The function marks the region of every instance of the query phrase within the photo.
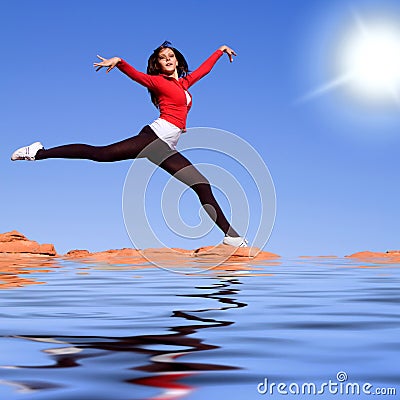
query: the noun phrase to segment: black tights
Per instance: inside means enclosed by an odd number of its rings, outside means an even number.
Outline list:
[[[48,149],[43,149],[38,151],[35,157],[36,161],[51,158],[87,159],[99,162],[111,162],[137,158],[146,158],[162,168],[179,180],[192,188],[198,196],[201,203],[208,214],[222,231],[229,236],[239,236],[226,219],[212,192],[209,181],[193,166],[189,160],[176,150],[172,150],[168,145],[157,136],[151,128],[147,125],[142,129],[138,135],[122,141],[106,146],[94,146],[83,144],[75,144],[65,145]]]

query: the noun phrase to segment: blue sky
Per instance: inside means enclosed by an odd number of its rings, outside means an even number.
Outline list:
[[[10,155],[17,148],[39,140],[47,147],[76,142],[103,145],[131,136],[157,117],[157,112],[150,102],[146,90],[116,71],[109,74],[95,73],[92,67],[96,54],[122,57],[142,71],[152,50],[168,39],[185,55],[192,70],[222,44],[229,44],[239,55],[231,65],[226,57],[218,61],[211,74],[191,89],[194,103],[188,119],[188,127],[213,127],[235,133],[256,148],[270,170],[276,188],[277,202],[276,222],[266,249],[287,256],[329,254],[344,255],[361,250],[385,251],[399,247],[399,185],[400,106],[394,102],[380,105],[352,97],[341,87],[305,101],[299,101],[307,94],[336,77],[340,43],[346,30],[354,24],[354,13],[366,18],[379,18],[400,26],[400,4],[396,1],[343,0],[327,1],[314,0],[226,1],[187,1],[176,6],[165,2],[47,1],[8,2],[3,5],[0,20],[2,65],[0,126],[3,142],[0,148],[0,163],[2,194],[1,232],[17,229],[34,240],[54,243],[60,254],[77,247],[96,251],[133,246],[125,229],[121,207],[123,186],[131,161],[99,165],[90,161],[56,160],[30,163],[9,161]],[[211,235],[193,243],[192,248],[222,240],[222,234],[215,229]],[[197,199],[189,196],[185,208],[198,210]],[[178,235],[174,246],[184,246]]]

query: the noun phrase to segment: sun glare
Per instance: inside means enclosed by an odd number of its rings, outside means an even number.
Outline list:
[[[397,93],[400,88],[400,35],[398,31],[385,27],[379,27],[365,26],[364,30],[359,30],[349,37],[347,42],[343,50],[343,74],[349,76],[349,86],[361,94],[369,97],[378,98],[397,98]]]
[[[400,104],[400,25],[391,24],[389,19],[384,23],[380,20],[379,24],[372,21],[366,22],[355,14],[355,22],[353,27],[342,37],[341,46],[338,50],[337,58],[338,74],[329,81],[304,96],[301,100],[307,100],[339,88],[345,89],[358,98],[376,102],[390,102]]]

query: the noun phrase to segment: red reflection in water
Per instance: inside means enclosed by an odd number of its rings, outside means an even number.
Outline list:
[[[171,318],[192,322],[190,325],[180,325],[169,328],[167,334],[155,335],[141,335],[126,337],[78,337],[64,336],[50,338],[37,336],[33,337],[19,337],[24,339],[52,343],[66,343],[65,347],[44,350],[55,361],[52,365],[32,366],[19,366],[15,368],[44,369],[82,367],[80,360],[87,358],[93,358],[105,355],[104,352],[114,353],[118,352],[146,354],[148,362],[140,366],[132,366],[132,370],[143,371],[149,375],[126,380],[127,383],[155,388],[162,392],[152,397],[147,397],[146,400],[175,400],[186,396],[197,388],[193,385],[182,381],[196,374],[200,374],[209,371],[236,370],[240,368],[232,366],[208,363],[185,362],[184,357],[196,352],[217,349],[221,346],[204,343],[202,338],[190,336],[204,329],[229,326],[235,322],[211,318],[207,318],[207,312],[212,311],[214,316],[215,312],[235,308],[244,307],[248,305],[235,299],[240,283],[236,278],[225,278],[221,281],[217,278],[211,278],[214,280],[218,279],[216,283],[196,288],[198,292],[188,295],[177,295],[185,297],[197,297],[215,300],[214,307],[194,310],[173,310]],[[157,350],[160,346],[165,347],[172,346],[175,351]],[[95,352],[84,352],[88,349],[101,351]]]
[[[45,256],[24,254],[0,253],[0,289],[6,289],[22,287],[29,285],[47,283],[43,281],[39,281],[35,278],[27,277],[25,276],[37,273],[47,273],[52,271],[52,268],[58,268],[60,267],[54,258]]]

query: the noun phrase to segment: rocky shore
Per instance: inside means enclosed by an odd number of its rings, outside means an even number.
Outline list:
[[[92,253],[87,250],[72,250],[63,255],[57,253],[53,244],[41,244],[28,238],[17,231],[6,232],[0,235],[0,255],[10,257],[18,255],[44,256],[62,259],[77,260],[81,262],[94,262],[126,264],[133,263],[133,264],[149,262],[149,260],[165,260],[178,263],[187,261],[188,258],[194,259],[221,260],[231,261],[250,260],[272,260],[281,257],[276,254],[264,251],[254,247],[242,248],[234,248],[230,246],[222,245],[202,247],[194,250],[189,250],[177,248],[159,248],[139,250],[130,248],[116,249]]]
[[[259,261],[280,259],[279,255],[261,250],[255,247],[241,248],[234,248],[224,245],[202,247],[194,250],[189,250],[177,248],[162,248],[138,250],[130,248],[116,249],[92,253],[87,250],[72,250],[63,255],[57,253],[53,244],[41,244],[28,238],[16,230],[0,234],[0,256],[4,259],[35,257],[47,257],[57,259],[79,260],[81,262],[97,262],[113,264],[136,264],[145,263],[151,261],[165,260],[177,263],[195,259],[209,261]],[[345,257],[367,261],[378,260],[385,263],[396,263],[400,262],[400,250],[389,250],[385,252],[375,252],[367,251],[357,252]]]

